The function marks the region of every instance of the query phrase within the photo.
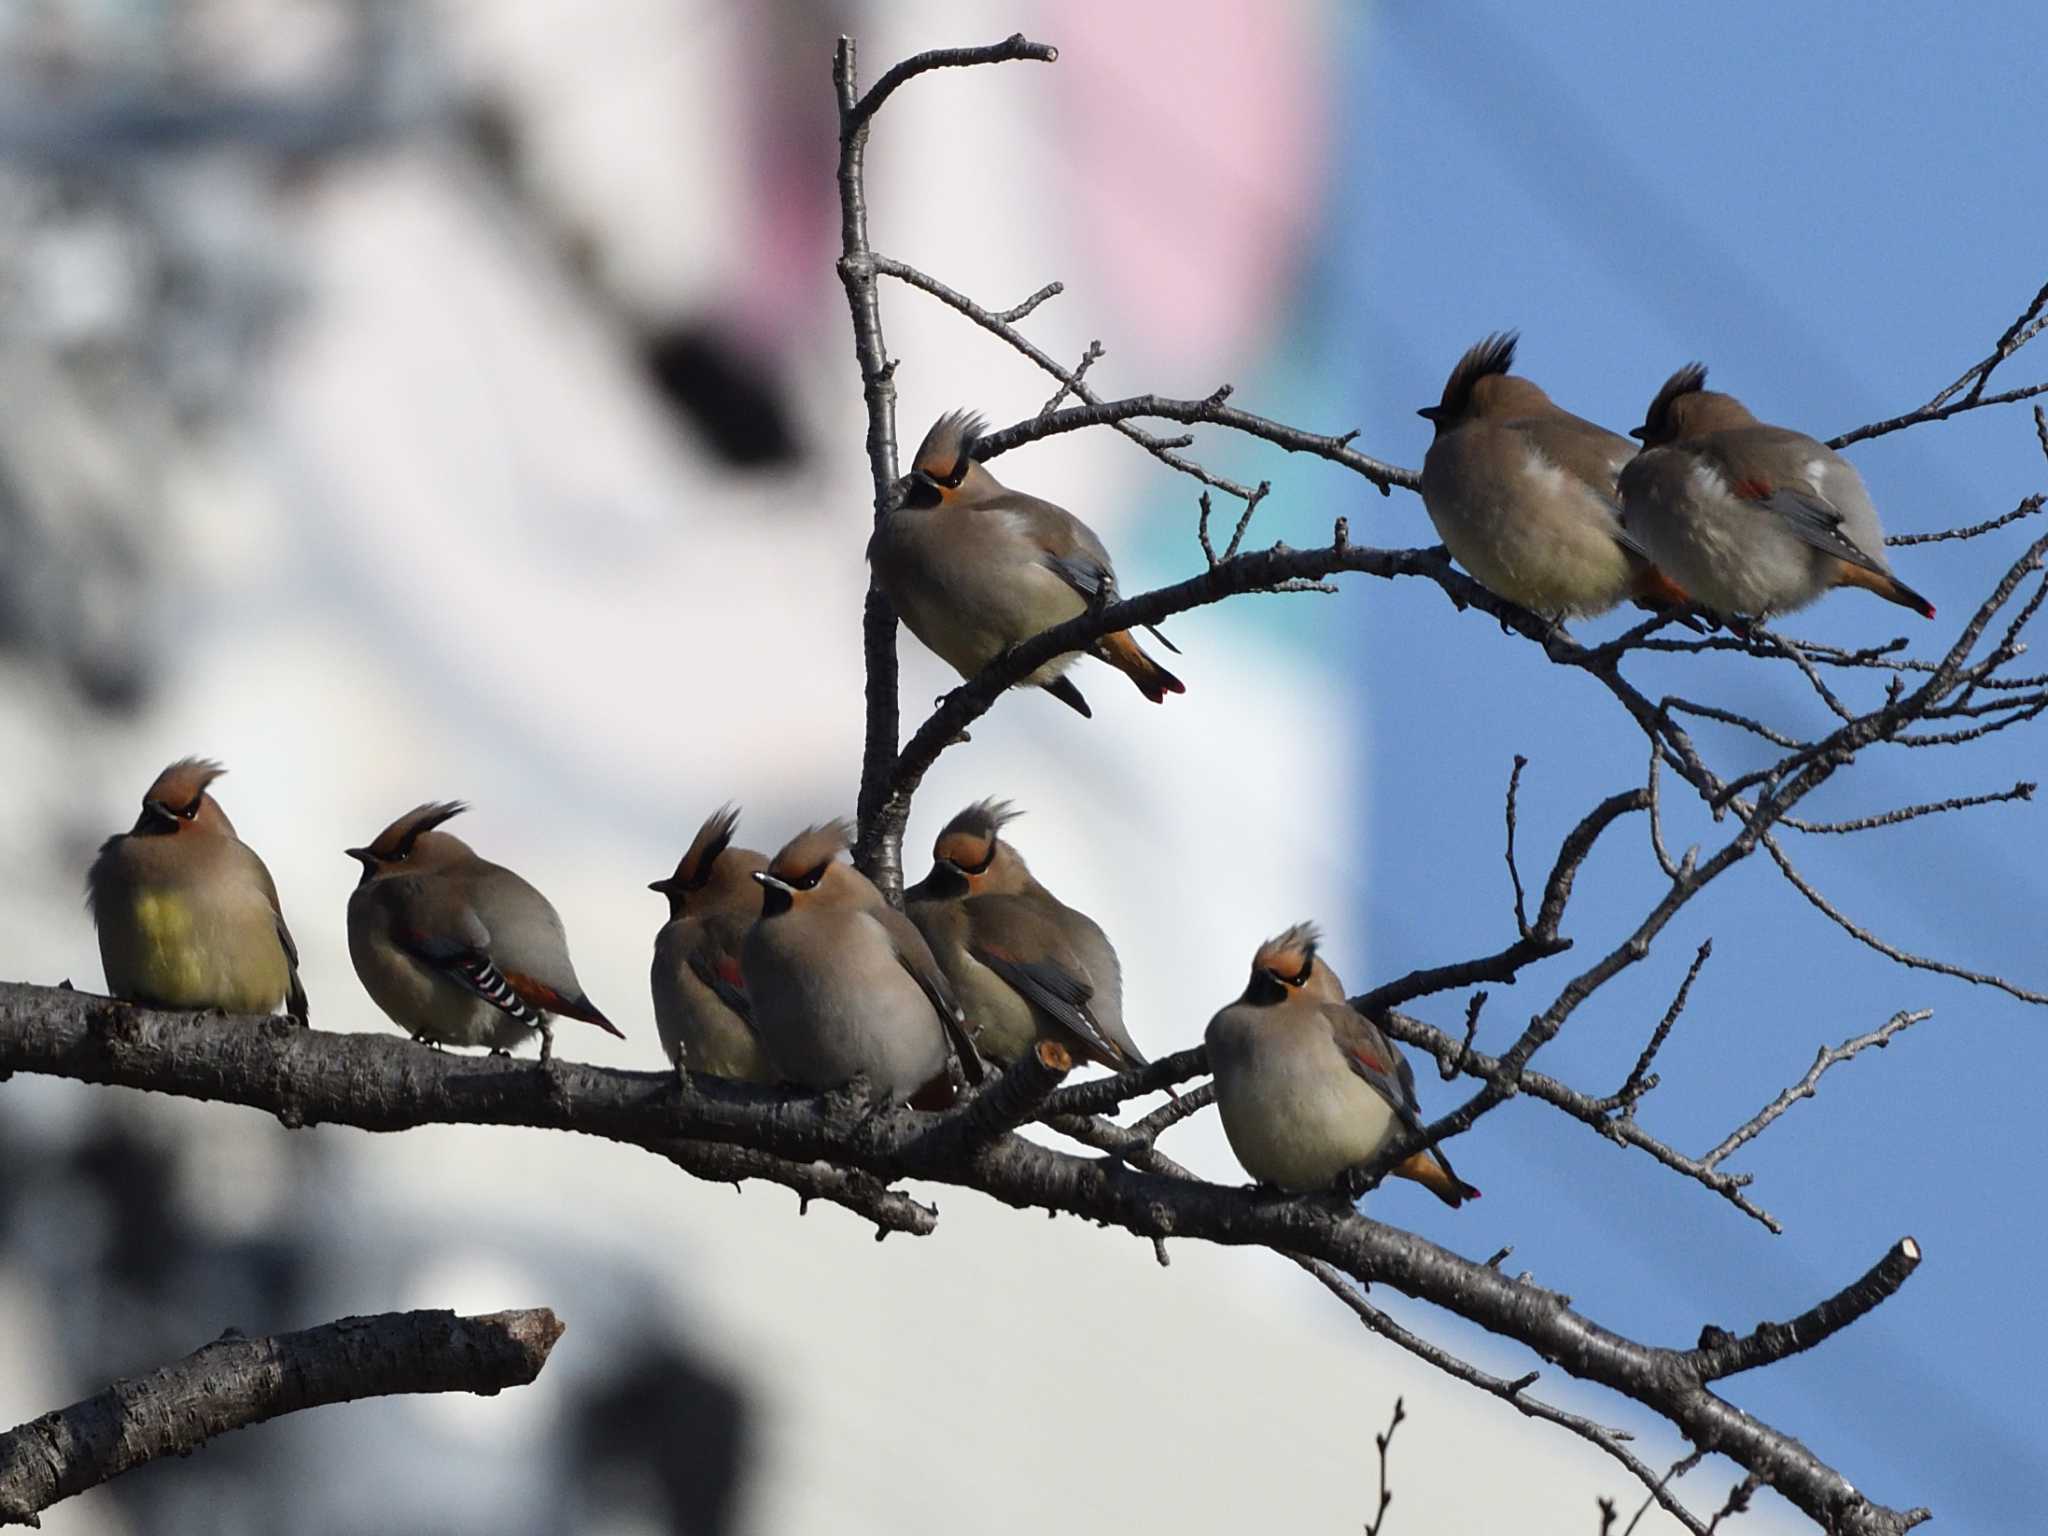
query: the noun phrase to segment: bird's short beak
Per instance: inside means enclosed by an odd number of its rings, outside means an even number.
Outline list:
[[[1420,417],[1433,423],[1439,421],[1443,414],[1443,408],[1439,405],[1418,408],[1416,414]]]
[[[367,870],[372,866],[373,856],[368,848],[356,847],[343,850],[346,855],[358,861]]]
[[[751,877],[764,886],[791,894],[795,894],[796,887],[767,871],[754,871]]]
[[[1638,426],[1638,427],[1630,429],[1627,435],[1640,441],[1645,440],[1647,435],[1647,426]]]
[[[651,891],[665,895],[671,894],[674,888],[674,878],[670,877],[649,883],[647,888]]]

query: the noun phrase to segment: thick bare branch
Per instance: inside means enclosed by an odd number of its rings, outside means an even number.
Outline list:
[[[1862,1277],[1787,1323],[1762,1323],[1750,1334],[1738,1338],[1718,1329],[1707,1329],[1689,1359],[1700,1380],[1711,1381],[1769,1364],[1812,1348],[1862,1317],[1898,1291],[1920,1263],[1922,1252],[1914,1238],[1904,1237]]]
[[[303,1409],[377,1396],[442,1392],[491,1394],[535,1380],[564,1329],[553,1312],[545,1308],[466,1317],[446,1311],[418,1311],[349,1318],[303,1331],[248,1339],[233,1330],[183,1359],[141,1377],[118,1380],[106,1391],[0,1434],[0,1524],[36,1525],[39,1511],[155,1459],[187,1455],[222,1434]]]
[[[0,984],[0,1072],[30,1071],[259,1108],[294,1126],[330,1121],[386,1132],[432,1123],[505,1124],[576,1131],[637,1145],[677,1138],[742,1144],[784,1159],[821,1159],[886,1179],[919,1178],[971,1188],[1012,1207],[1063,1211],[1139,1235],[1266,1248],[1328,1263],[1354,1279],[1423,1299],[1653,1409],[1691,1439],[1756,1472],[1807,1514],[1850,1536],[1898,1536],[1906,1517],[1869,1501],[1797,1440],[1750,1417],[1705,1389],[1681,1353],[1629,1340],[1571,1309],[1567,1302],[1322,1196],[1285,1197],[1142,1172],[1115,1161],[1077,1157],[1006,1132],[950,1164],[919,1148],[935,1118],[906,1109],[878,1109],[851,1094],[793,1097],[707,1079],[682,1096],[672,1074],[607,1071],[558,1059],[548,1066],[454,1056],[386,1035],[334,1035],[262,1018],[183,1014],[126,1006],[65,989]]]

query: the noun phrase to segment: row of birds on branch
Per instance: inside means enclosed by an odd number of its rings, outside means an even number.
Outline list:
[[[933,1108],[1049,1039],[1074,1058],[1122,1071],[1146,1064],[1123,1022],[1119,961],[1101,928],[1042,887],[1002,833],[1009,807],[984,801],[955,816],[936,841],[933,870],[897,910],[848,862],[845,822],[807,828],[771,858],[731,845],[738,814],[729,807],[708,818],[661,892],[671,911],[656,940],[652,984],[658,1033],[678,1069],[825,1091],[861,1079],[894,1100]],[[1534,383],[1511,374],[1516,336],[1501,333],[1468,349],[1425,416],[1436,428],[1420,477],[1424,504],[1451,554],[1491,592],[1552,620],[1601,613],[1626,600],[1736,621],[1794,610],[1837,586],[1859,586],[1931,617],[1933,606],[1890,573],[1877,514],[1854,468],[1820,441],[1758,420],[1688,364],[1658,390],[1634,444],[1560,408]],[[555,1015],[620,1034],[578,983],[558,913],[534,887],[442,828],[465,807],[441,801],[414,808],[351,854],[363,867],[346,914],[350,957],[371,999],[417,1040],[507,1052],[538,1034],[547,1061]],[[867,548],[874,577],[911,631],[967,679],[1043,631],[1116,600],[1116,576],[1102,540],[1064,508],[1002,486],[975,456],[981,419],[954,411],[933,424]],[[137,1003],[307,1016],[295,951],[271,877],[208,792],[221,766],[185,758],[152,784],[133,830],[106,841],[87,885],[110,990]],[[1292,1190],[1328,1188],[1420,1121],[1411,1069],[1377,1026],[1350,1007],[1310,925],[1295,925],[1259,948],[1243,996],[1214,1016],[1206,1035],[1223,1127],[1242,1164],[1261,1182]],[[1090,646],[1156,702],[1184,685],[1123,630]],[[1433,1148],[1395,1168],[1455,1205],[1475,1194]],[[1087,716],[1064,654],[1024,678]]]
[[[1738,623],[1797,610],[1839,586],[1860,587],[1932,619],[1934,606],[1892,573],[1875,507],[1857,471],[1843,456],[1804,433],[1761,422],[1734,397],[1705,389],[1706,367],[1688,363],[1662,384],[1632,441],[1560,408],[1537,384],[1511,373],[1518,337],[1502,332],[1477,342],[1455,364],[1438,403],[1418,411],[1436,428],[1419,480],[1425,508],[1449,553],[1492,593],[1553,621],[1602,614],[1625,602]],[[914,635],[966,679],[1044,630],[1116,600],[1116,576],[1102,540],[1079,518],[1051,502],[1004,487],[975,456],[983,419],[957,410],[939,418],[920,443],[899,499],[880,517],[867,554],[876,580]],[[1092,653],[1123,672],[1155,703],[1185,686],[1122,630],[1095,641]],[[1025,679],[1087,716],[1089,705],[1065,673],[1074,655],[1051,659]]]
[[[938,1109],[986,1078],[985,1061],[1009,1068],[1049,1040],[1073,1059],[1123,1071],[1147,1065],[1123,1019],[1120,961],[1101,927],[1042,886],[1001,830],[1016,814],[1005,802],[981,801],[952,818],[935,841],[932,870],[897,910],[846,860],[850,828],[840,820],[802,830],[771,857],[732,844],[739,813],[729,806],[709,816],[669,877],[652,883],[671,913],[655,939],[651,983],[658,1034],[678,1071],[826,1091],[860,1080],[893,1101]],[[539,1034],[546,1063],[556,1015],[582,1020],[624,1038],[579,984],[559,914],[532,885],[443,828],[466,807],[453,801],[419,805],[349,854],[363,869],[347,907],[347,943],[357,974],[376,1005],[418,1041],[507,1052]],[[157,1007],[309,1016],[296,953],[272,877],[209,791],[221,765],[192,757],[169,765],[149,788],[133,830],[107,839],[88,872],[87,891],[109,989],[116,998]],[[1396,1136],[1422,1128],[1411,1069],[1395,1045],[1349,1003],[1311,924],[1297,924],[1258,948],[1245,992],[1212,1019],[1206,1037],[1225,1134],[1246,1169],[1262,1183],[1293,1191],[1331,1189]],[[1477,1194],[1433,1148],[1395,1167],[1454,1206]]]

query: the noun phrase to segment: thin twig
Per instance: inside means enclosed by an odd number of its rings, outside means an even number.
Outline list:
[[[1851,920],[1801,875],[1773,836],[1763,832],[1761,842],[1785,878],[1807,901],[1854,939],[1899,964],[1912,969],[1923,970],[1997,989],[2025,1003],[2048,1006],[2048,994],[2029,989],[1998,975],[1974,970],[1906,951],[1891,944]]]
[[[1525,897],[1515,854],[1515,841],[1517,826],[1517,798],[1521,774],[1529,760],[1518,752],[1514,756],[1505,804],[1506,844],[1505,858],[1510,873],[1514,899],[1514,913],[1519,937],[1526,941],[1531,935],[1531,928],[1526,914]]]
[[[1877,1030],[1845,1040],[1838,1046],[1821,1048],[1807,1074],[1784,1090],[1754,1116],[1730,1133],[1721,1143],[1699,1160],[1703,1167],[1714,1170],[1730,1154],[1753,1139],[1801,1099],[1813,1097],[1822,1076],[1834,1066],[1853,1058],[1866,1049],[1887,1047],[1892,1038],[1904,1030],[1933,1016],[1931,1008],[1898,1012]]]
[[[1379,1467],[1379,1494],[1377,1508],[1373,1517],[1364,1527],[1365,1536],[1381,1536],[1383,1523],[1392,1498],[1388,1476],[1388,1452],[1392,1438],[1405,1418],[1403,1399],[1397,1396],[1387,1430],[1375,1436]]]
[[[1691,988],[1712,952],[1712,942],[1710,938],[1702,941],[1671,1003],[1655,1028],[1643,1051],[1620,1088],[1602,1103],[1604,1107],[1620,1109],[1623,1114],[1632,1116],[1639,1099],[1656,1086],[1658,1080],[1650,1074],[1650,1068],[1686,1005]]]

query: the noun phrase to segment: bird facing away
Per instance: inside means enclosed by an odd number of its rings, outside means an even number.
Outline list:
[[[422,804],[389,824],[369,846],[345,850],[363,869],[346,911],[349,948],[356,971],[375,1003],[414,1038],[439,1045],[484,1046],[505,1054],[540,1031],[542,1062],[553,1056],[552,1016],[559,1014],[594,1024],[618,1038],[625,1037],[592,1003],[574,974],[560,917],[546,898],[516,873],[479,857],[463,840],[438,828],[468,808],[461,801]]]
[[[1449,376],[1440,403],[1417,412],[1436,427],[1421,473],[1421,493],[1429,515],[1450,554],[1488,590],[1548,618],[1594,616],[1632,598],[1645,607],[1683,606],[1688,597],[1655,566],[1624,527],[1617,480],[1636,448],[1629,440],[1562,409],[1533,381],[1510,374],[1518,338],[1512,332],[1490,335],[1466,351]]]
[[[967,1082],[978,1083],[984,1075],[953,992],[922,936],[906,916],[890,907],[870,881],[838,856],[850,846],[850,828],[841,820],[799,832],[755,878],[765,890],[762,911],[742,944],[742,970],[757,1028],[771,1058],[789,1080],[817,1091],[843,1086],[859,1076],[899,1103],[921,1095],[948,1097],[947,1058],[956,1055]]]
[[[880,520],[867,549],[874,577],[915,636],[968,680],[999,656],[1049,628],[1117,600],[1116,579],[1109,555],[1095,532],[1060,506],[1004,487],[973,455],[985,425],[980,417],[958,410],[938,419],[919,446],[900,502]],[[1091,653],[1124,673],[1154,702],[1185,690],[1180,680],[1144,652],[1129,631],[1118,631],[1094,642]],[[1075,658],[1071,652],[1047,662],[1020,683],[1042,688],[1086,717],[1092,711],[1065,673]]]
[[[1932,619],[1933,604],[1892,575],[1876,510],[1854,466],[1823,443],[1796,431],[1761,423],[1734,397],[1704,389],[1707,368],[1694,362],[1674,372],[1655,396],[1643,426],[1633,430],[1645,446],[1620,477],[1627,527],[1660,566],[1703,605],[1723,615],[1771,616],[1801,608],[1837,586],[1858,586]]]
[[[1345,1003],[1340,980],[1318,957],[1319,934],[1312,924],[1298,924],[1260,946],[1244,994],[1213,1017],[1205,1034],[1225,1134],[1241,1164],[1259,1182],[1292,1192],[1328,1190],[1347,1171],[1370,1160],[1400,1129],[1422,1130],[1412,1071],[1403,1055],[1374,1024]],[[1402,1161],[1392,1172],[1416,1180],[1454,1208],[1480,1192],[1457,1177],[1439,1147]]]
[[[753,876],[767,868],[767,858],[754,850],[730,846],[739,818],[738,808],[727,805],[706,819],[670,877],[650,883],[649,888],[668,897],[669,919],[656,935],[650,981],[657,1029],[663,1047],[680,1072],[700,1072],[741,1081],[771,1084],[781,1080],[752,1025],[752,1010],[740,968],[740,953],[747,929],[760,913],[763,891]]]
[[[1022,857],[999,831],[1019,814],[1006,802],[985,800],[964,809],[947,824],[935,841],[932,873],[905,894],[908,912],[925,936],[966,1011],[980,1053],[1008,1066],[1046,1037],[1057,1041],[1076,1058],[1120,1070],[1147,1064],[1123,1023],[1120,964],[1108,938],[1092,919],[1060,902],[1034,878]]]
[[[151,783],[132,831],[106,839],[87,874],[87,900],[95,923],[107,984],[113,996],[132,1002],[177,1009],[216,1008],[235,1013],[269,1013],[282,1005],[295,1023],[306,1024],[309,1006],[298,975],[298,952],[283,917],[275,884],[261,858],[241,841],[208,787],[226,771],[218,762],[194,757],[172,763]]]

